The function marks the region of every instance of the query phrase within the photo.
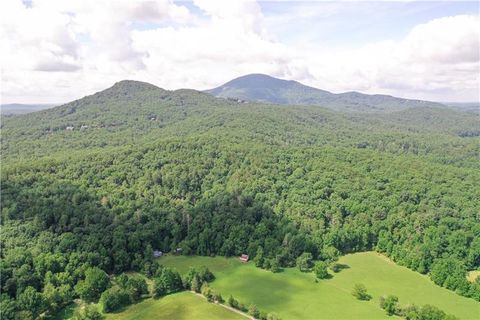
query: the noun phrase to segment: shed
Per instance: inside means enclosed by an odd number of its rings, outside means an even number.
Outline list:
[[[153,252],[153,256],[156,258],[161,257],[163,254],[163,252],[158,250],[154,250]]]
[[[249,256],[245,254],[242,254],[239,259],[240,259],[241,262],[248,262],[249,260]]]

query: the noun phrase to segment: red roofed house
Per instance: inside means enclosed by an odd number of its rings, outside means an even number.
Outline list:
[[[240,258],[239,258],[241,262],[248,262],[249,258],[249,256],[245,254],[242,254]]]

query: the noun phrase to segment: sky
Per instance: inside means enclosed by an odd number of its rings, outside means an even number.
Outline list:
[[[388,94],[400,97],[440,101],[480,101],[480,14],[478,1],[402,1],[336,1],[262,1],[210,0],[179,1],[161,0],[150,1],[54,0],[0,0],[0,23],[1,103],[63,103],[100,91],[123,79],[146,81],[166,89],[192,88],[202,90],[218,86],[236,77],[251,73],[263,73],[283,79],[296,80],[308,85],[334,92],[356,91],[372,94]]]

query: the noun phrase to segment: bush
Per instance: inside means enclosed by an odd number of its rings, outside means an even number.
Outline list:
[[[92,305],[88,305],[83,308],[78,308],[75,312],[73,316],[73,320],[100,320],[104,319],[104,317],[98,310],[96,306]]]
[[[304,272],[308,272],[312,267],[313,265],[312,258],[313,260],[312,254],[308,252],[303,252],[296,260],[296,264],[300,271]]]
[[[393,295],[388,295],[388,296],[380,298],[380,307],[386,311],[388,315],[393,315],[397,313],[398,297],[397,297]]]
[[[168,268],[162,268],[156,271],[158,276],[154,279],[154,296],[157,297],[172,293],[177,292],[183,289],[183,283],[179,273],[175,270]]]
[[[248,310],[248,314],[255,318],[259,318],[260,314],[260,313],[257,307],[255,307],[257,306],[253,304],[251,305],[250,306]]]
[[[100,300],[100,304],[102,305],[102,311],[106,313],[112,312],[117,310],[124,306],[130,304],[130,296],[128,291],[124,289],[118,287],[114,287],[109,289],[102,293]]]
[[[79,295],[82,299],[88,302],[96,302],[100,296],[105,290],[111,286],[110,280],[107,274],[102,270],[97,267],[86,269],[85,276],[85,280],[79,282],[75,288],[75,290]]]
[[[319,279],[323,279],[328,278],[329,274],[327,268],[327,263],[322,261],[320,261],[316,263],[314,267],[314,272],[317,278]]]
[[[359,300],[370,300],[371,298],[371,297],[367,292],[365,285],[361,284],[355,284],[353,289],[352,294],[354,296]]]
[[[237,309],[238,309],[238,302],[231,294],[227,300],[227,304],[231,307]]]

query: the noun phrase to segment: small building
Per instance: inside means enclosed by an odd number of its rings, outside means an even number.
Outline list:
[[[181,254],[182,252],[182,248],[176,248],[175,253],[177,254]]]
[[[90,127],[87,125],[82,125],[80,129],[82,130],[87,129]]]
[[[163,254],[163,252],[158,250],[154,250],[153,252],[153,256],[156,258],[161,257]]]
[[[74,127],[72,126],[68,126],[67,125],[66,130],[70,131],[74,130]]]
[[[245,263],[249,261],[249,256],[245,254],[242,254],[239,259],[240,261]]]

